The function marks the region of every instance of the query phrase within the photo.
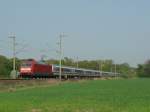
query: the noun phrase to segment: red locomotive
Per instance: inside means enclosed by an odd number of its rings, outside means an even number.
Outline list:
[[[44,64],[46,63],[37,62],[33,59],[29,59],[27,60],[23,60],[20,68],[20,76],[23,77],[29,77],[31,78],[36,77],[34,78],[39,77],[51,77],[52,75],[52,65]]]

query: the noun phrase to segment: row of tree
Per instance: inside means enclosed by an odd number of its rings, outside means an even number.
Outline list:
[[[70,58],[66,57],[62,60],[62,65],[67,66],[79,68],[82,68],[96,70],[100,70],[110,72],[116,72],[121,74],[122,76],[123,77],[128,78],[140,76],[138,77],[150,77],[150,60],[143,64],[139,64],[138,67],[138,68],[129,67],[131,66],[127,63],[119,64],[114,64],[113,60],[82,60],[78,61],[78,62]],[[11,71],[13,67],[12,68],[13,63],[12,59],[9,59],[4,56],[0,56],[0,77],[9,77]],[[48,59],[50,60],[46,60],[44,61],[48,64],[59,64],[59,60],[53,59]],[[17,59],[16,60],[16,69],[19,70],[19,65],[20,67],[21,60]]]
[[[13,65],[13,60],[11,59],[9,59],[4,56],[0,55],[0,78],[7,77],[9,77],[10,73],[13,68],[12,63]],[[19,69],[20,64],[20,60],[18,59],[16,59],[16,66],[17,64],[16,68]]]
[[[138,72],[139,77],[150,77],[150,60],[148,60],[143,64],[139,64],[137,70],[137,74]]]

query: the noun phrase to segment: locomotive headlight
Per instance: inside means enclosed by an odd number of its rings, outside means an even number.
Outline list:
[[[31,68],[21,68],[21,72],[31,72]]]

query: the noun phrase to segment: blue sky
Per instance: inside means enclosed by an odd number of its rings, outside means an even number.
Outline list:
[[[40,59],[40,56],[44,54],[49,58],[58,58],[58,54],[55,52],[58,48],[57,42],[59,41],[59,34],[63,32],[67,35],[63,40],[64,57],[65,56],[76,59],[77,56],[80,59],[113,59],[115,63],[120,63],[127,62],[131,65],[134,66],[139,63],[142,63],[147,60],[150,56],[149,41],[150,43],[150,6],[149,8],[150,0],[0,0],[0,54],[10,57],[12,56],[11,46],[11,41],[8,37],[11,31],[16,34],[17,44],[17,50],[22,49],[22,47],[26,46],[23,51],[18,53],[16,57],[23,58],[33,58]]]

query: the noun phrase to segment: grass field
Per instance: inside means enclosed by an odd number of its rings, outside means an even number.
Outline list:
[[[125,80],[122,79],[118,80],[96,80],[76,82],[71,82],[63,83],[55,85],[42,87],[29,88],[25,89],[17,89],[14,91],[4,92],[0,92],[0,112],[150,112],[150,79],[133,79]]]

